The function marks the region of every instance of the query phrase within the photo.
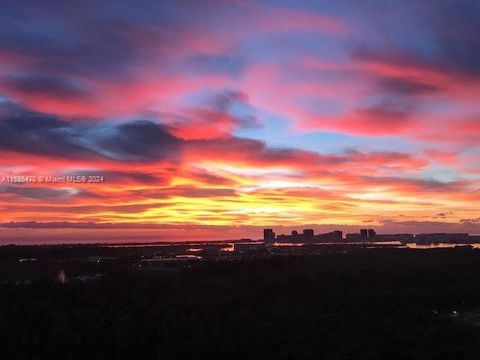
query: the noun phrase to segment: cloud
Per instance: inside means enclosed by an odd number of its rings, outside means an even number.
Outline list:
[[[412,96],[427,95],[443,90],[440,87],[434,84],[430,84],[417,79],[403,78],[397,78],[393,77],[389,78],[386,77],[378,80],[378,82],[380,89],[398,95]]]
[[[60,222],[44,222],[29,221],[25,222],[12,222],[2,223],[0,226],[6,228],[42,228],[55,229],[70,228],[89,229],[100,228],[104,229],[125,228],[158,228],[162,225],[154,224],[131,224],[127,223],[122,224],[118,223],[105,223],[83,222],[70,222],[66,221]]]
[[[213,173],[202,170],[196,170],[192,171],[186,171],[185,176],[190,179],[198,183],[205,184],[214,185],[235,186],[235,182],[233,180],[226,177],[213,174]]]
[[[200,198],[233,197],[237,195],[235,189],[229,188],[202,188],[196,187],[178,186],[173,187],[164,187],[160,189],[152,191],[147,190],[137,191],[133,191],[133,194],[137,194],[139,196],[150,199],[163,199],[183,197],[186,198]]]
[[[180,150],[180,141],[168,132],[163,125],[146,120],[119,123],[82,121],[78,120],[66,121],[55,116],[32,112],[21,108],[8,108],[0,113],[0,149],[8,151],[73,159],[108,160],[123,162],[145,162],[167,160],[174,160]]]
[[[185,111],[185,115],[179,116],[168,114],[164,116],[171,127],[173,133],[180,138],[188,140],[201,139],[211,139],[228,136],[235,130],[242,129],[256,128],[260,126],[254,110],[248,105],[248,97],[242,92],[231,90],[227,90],[214,95],[208,100],[207,104]],[[234,109],[235,105],[243,108],[242,114],[235,114]]]
[[[57,189],[41,187],[31,187],[9,186],[2,185],[4,186],[0,186],[0,197],[8,196],[12,195],[26,200],[49,201],[60,202],[72,200],[76,197],[90,199],[98,198],[97,194],[84,190],[80,190],[72,188],[67,188]]]
[[[479,226],[480,224],[480,218],[470,218],[468,219],[461,219],[460,222],[466,225]]]
[[[452,151],[446,151],[435,149],[429,148],[424,151],[425,155],[443,164],[450,165],[454,164],[458,162],[458,155],[456,152]]]
[[[459,1],[445,1],[435,7],[435,11],[429,19],[428,24],[432,30],[436,46],[436,50],[431,59],[440,66],[445,69],[458,72],[470,76],[480,76],[480,71],[478,67],[480,60],[480,39],[474,35],[480,33],[480,4],[466,0]]]
[[[309,120],[304,122],[303,126],[312,129],[326,129],[351,134],[355,134],[371,136],[398,136],[407,132],[413,131],[417,125],[417,121],[411,113],[404,105],[385,103],[375,105],[356,109],[340,116],[321,116],[313,117]]]
[[[234,77],[234,78],[240,76],[243,71],[245,67],[245,63],[243,59],[223,54],[214,55],[206,54],[201,54],[197,55],[194,55],[187,60],[187,70],[192,70],[198,73],[219,73],[228,75]]]
[[[422,63],[427,67],[448,73],[470,76],[476,76],[480,74],[476,65],[480,57],[478,37],[474,36],[480,29],[480,7],[478,3],[466,0],[447,0],[439,3],[431,1],[419,2],[411,0],[395,4],[379,4],[374,1],[370,0],[363,2],[361,11],[370,12],[373,17],[379,13],[385,13],[383,18],[367,23],[370,31],[374,31],[378,34],[376,46],[367,46],[367,41],[360,42],[364,56],[369,53],[379,58],[382,54],[395,52],[403,54],[403,64]],[[411,37],[415,33],[417,37],[414,42]]]
[[[279,31],[294,32],[334,33],[345,28],[340,20],[320,13],[292,9],[271,7],[258,4],[234,4],[215,1],[206,3],[180,3],[172,1],[155,2],[144,0],[135,3],[134,10],[128,1],[121,4],[100,3],[91,1],[67,4],[59,1],[50,1],[49,11],[37,4],[29,4],[28,9],[10,2],[3,7],[8,10],[0,21],[0,65],[15,73],[8,86],[0,88],[34,110],[72,115],[113,115],[120,110],[131,113],[143,108],[150,110],[160,101],[172,96],[173,89],[185,96],[188,91],[202,89],[210,83],[227,82],[240,77],[248,64],[242,49],[252,38],[273,36]],[[42,81],[48,90],[40,94],[36,90]],[[87,91],[92,98],[85,98],[83,93],[73,96],[76,91]],[[56,91],[63,87],[69,90],[62,94]]]
[[[95,142],[94,146],[103,154],[116,160],[121,161],[144,161],[173,160],[179,149],[180,141],[169,133],[164,126],[147,120],[138,121],[118,124],[100,130],[100,135],[94,136]]]
[[[50,96],[66,100],[79,98],[88,101],[90,94],[78,84],[68,79],[63,78],[32,74],[33,75],[25,75],[18,77],[9,77],[2,79],[2,85],[7,93],[11,91],[19,96]]]
[[[268,6],[253,2],[186,2],[138,0],[115,3],[89,0],[68,2],[53,0],[28,5],[6,0],[0,18],[0,175],[101,175],[106,179],[102,184],[77,184],[73,187],[7,186],[0,187],[0,209],[6,220],[27,226],[78,227],[104,227],[131,222],[195,225],[197,233],[203,224],[226,226],[204,230],[223,235],[228,229],[247,225],[342,224],[346,226],[371,221],[373,226],[397,229],[407,226],[394,220],[417,221],[409,229],[439,228],[443,222],[451,224],[477,218],[478,174],[464,169],[475,166],[478,157],[480,80],[479,75],[478,5],[467,1],[405,1],[385,4],[370,0],[359,3],[351,0],[328,1],[321,5],[310,3]],[[149,236],[157,236],[164,228],[159,225],[144,225],[153,227]]]

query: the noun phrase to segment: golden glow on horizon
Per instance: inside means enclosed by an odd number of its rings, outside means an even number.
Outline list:
[[[320,185],[324,181],[320,178],[309,177],[305,180],[291,179],[289,171],[271,170],[253,166],[239,167],[234,171],[222,169],[221,173],[216,165],[209,173],[224,177],[225,184],[212,185],[201,179],[190,178],[185,174],[175,174],[166,185],[120,184],[84,185],[74,191],[65,187],[57,187],[58,190],[66,190],[72,197],[87,190],[102,196],[93,205],[89,199],[79,199],[78,203],[67,202],[63,204],[45,201],[38,205],[38,209],[34,207],[20,211],[10,217],[10,221],[23,221],[33,219],[37,221],[86,221],[120,223],[196,224],[207,225],[248,225],[261,226],[265,224],[293,225],[302,223],[327,224],[362,225],[366,220],[373,224],[381,224],[383,218],[398,219],[412,217],[438,221],[451,221],[451,217],[447,219],[438,218],[429,214],[436,213],[443,208],[456,207],[460,209],[469,203],[468,200],[441,197],[426,201],[417,195],[415,188],[410,195],[400,184],[397,192],[391,184],[375,186],[368,184],[358,184],[353,187],[340,181],[334,183],[328,179],[324,183],[333,185]],[[459,216],[466,216],[469,212],[461,211]]]

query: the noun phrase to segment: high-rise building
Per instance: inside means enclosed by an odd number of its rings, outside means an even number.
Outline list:
[[[298,231],[294,230],[292,230],[291,235],[291,240],[292,242],[296,242],[301,241],[301,237],[298,235]]]
[[[274,242],[275,240],[275,232],[273,232],[273,229],[264,229],[264,241],[267,242]]]
[[[376,234],[375,230],[373,229],[368,229],[368,240],[370,241],[374,241]]]
[[[372,229],[362,229],[361,228],[360,233],[346,234],[346,240],[352,242],[359,242],[361,241],[365,246],[367,242],[375,241],[376,232]]]
[[[368,239],[368,230],[366,229],[362,229],[361,228],[360,233],[362,240],[364,240]]]
[[[343,235],[342,231],[335,231],[331,232],[325,233],[315,235],[315,241],[318,242],[341,242],[343,239]]]
[[[336,241],[342,241],[343,239],[343,232],[338,230],[336,230],[331,233],[333,237]]]
[[[314,239],[314,230],[312,229],[304,229],[303,232],[303,240],[306,242],[312,242]]]
[[[345,237],[346,241],[349,242],[361,242],[363,241],[362,236],[360,233],[347,233]]]

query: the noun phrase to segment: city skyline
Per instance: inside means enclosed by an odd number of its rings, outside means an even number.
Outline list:
[[[340,230],[346,233],[372,227],[380,233],[480,233],[480,107],[477,102],[480,95],[480,5],[470,1],[322,1],[234,1],[180,2],[121,1],[28,2],[28,6],[7,0],[0,15],[0,245],[12,242],[143,240],[208,240],[252,237],[264,228],[278,228],[286,235],[296,228],[313,229],[316,233]]]

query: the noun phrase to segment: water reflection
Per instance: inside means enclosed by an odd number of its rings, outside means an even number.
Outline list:
[[[227,242],[218,243],[212,242],[207,244],[177,243],[163,243],[147,244],[143,243],[136,244],[132,243],[124,244],[108,244],[102,246],[111,247],[162,247],[183,246],[187,246],[186,252],[191,253],[201,252],[205,250],[205,247],[211,247],[216,244],[221,252],[234,252],[234,243],[241,244],[258,244],[262,242],[250,241],[252,242],[237,242],[225,243]],[[465,247],[466,248],[470,247],[476,249],[480,249],[480,243],[467,244],[463,243],[456,244],[452,243],[419,244],[415,243],[409,243],[403,244],[399,241],[383,241],[379,242],[370,242],[365,245],[370,248],[379,248],[383,247],[394,248],[421,249],[457,248]],[[284,242],[276,242],[269,244],[266,246],[279,247],[299,247],[311,245],[320,246],[333,246],[344,245],[359,246],[363,244],[359,242],[324,242],[320,243]],[[187,247],[190,245],[195,247]]]
[[[412,249],[429,249],[448,248],[469,247],[476,249],[480,249],[480,244],[476,243],[472,244],[458,244],[446,243],[428,244],[424,244],[408,243],[405,247]]]

